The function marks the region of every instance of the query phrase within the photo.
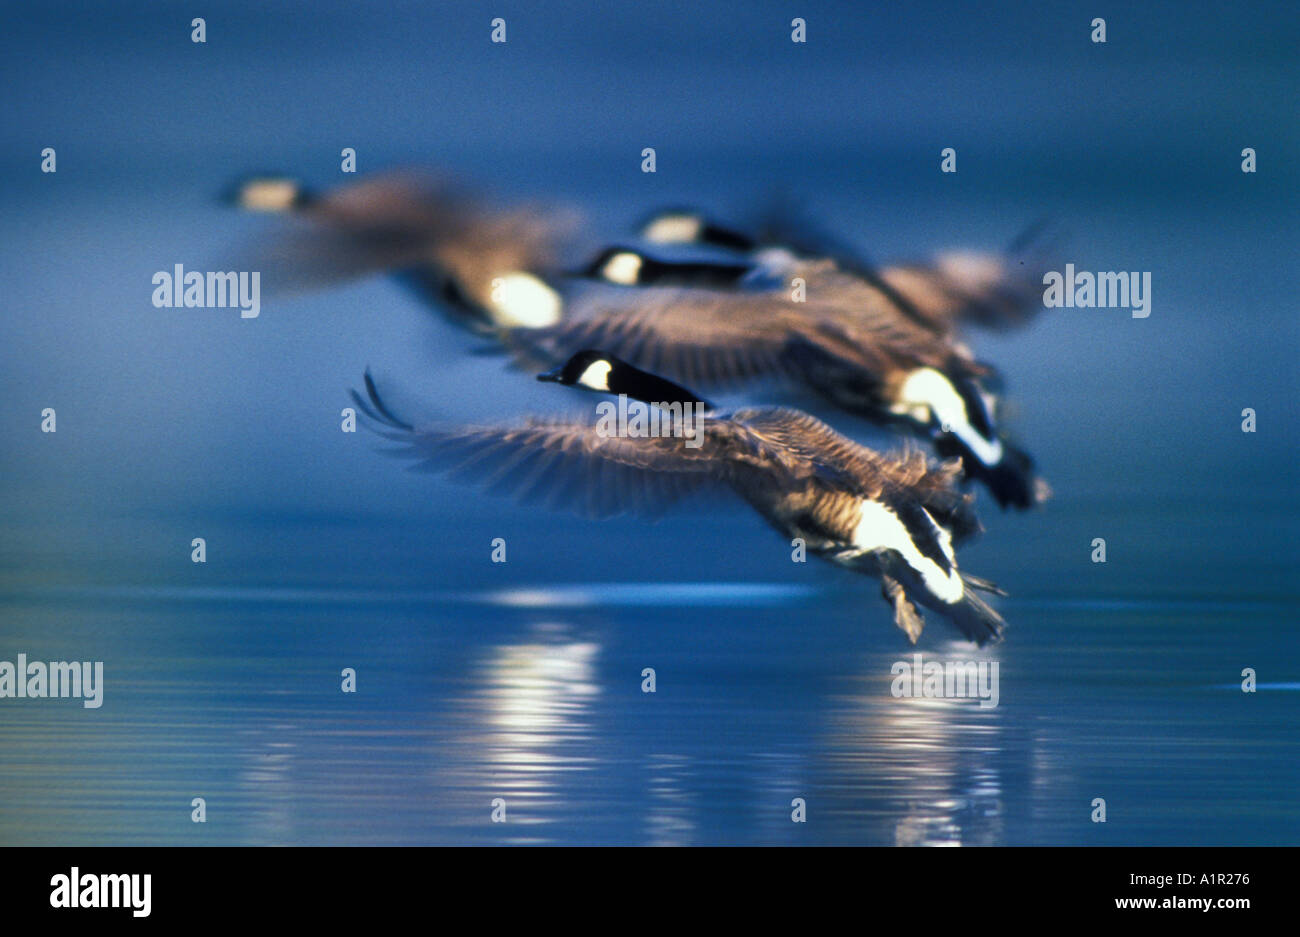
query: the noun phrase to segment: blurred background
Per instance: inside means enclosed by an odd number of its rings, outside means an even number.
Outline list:
[[[445,843],[1280,844],[1300,839],[1297,427],[1297,10],[1294,4],[861,4],[799,3],[203,4],[127,2],[7,8],[2,53],[0,268],[7,296],[0,327],[0,659],[104,660],[104,707],[54,700],[0,700],[0,842],[8,844]],[[342,148],[356,148],[359,175],[410,164],[450,170],[502,197],[570,202],[613,238],[654,207],[695,203],[728,217],[782,191],[879,260],[915,260],[943,248],[997,249],[1042,216],[1069,235],[1060,258],[1083,270],[1151,271],[1151,317],[1118,309],[1049,309],[1027,331],[970,337],[977,354],[1001,366],[1016,409],[1011,423],[1057,492],[1041,512],[1005,515],[981,492],[986,533],[962,564],[1008,588],[1006,643],[976,652],[933,616],[919,648],[930,658],[999,660],[1001,705],[893,699],[889,666],[912,655],[873,582],[817,563],[791,564],[788,544],[742,507],[597,524],[491,499],[384,459],[371,435],[340,433],[339,414],[367,366],[412,409],[502,422],[573,402],[504,365],[388,279],[264,302],[256,320],[229,309],[155,309],[155,271],[220,269],[270,227],[219,202],[226,184],[248,172],[288,172],[320,187],[339,183]],[[891,442],[832,412],[824,415],[871,443]],[[357,669],[358,693],[339,692],[341,668]],[[508,563],[488,562],[494,537],[507,539]],[[1239,691],[1244,667],[1258,670],[1260,692]],[[488,41],[494,16],[507,20],[507,44]],[[190,563],[192,538],[207,539],[207,564]],[[789,41],[793,16],[807,20],[807,44]],[[952,146],[959,172],[940,173],[940,149]],[[192,16],[206,18],[206,44],[190,42]],[[45,146],[57,149],[57,174],[39,172]],[[1257,150],[1258,173],[1240,172],[1242,148]],[[192,797],[206,798],[207,823],[190,822]],[[489,822],[494,797],[507,800],[508,823]],[[789,822],[794,797],[807,800],[807,823]],[[658,693],[640,692],[644,667],[657,670]],[[43,408],[57,410],[57,433],[39,431]],[[1094,797],[1106,798],[1108,822],[1090,822]],[[657,173],[640,172],[645,146],[657,149]],[[1107,563],[1091,563],[1093,538],[1106,538]],[[1096,16],[1107,19],[1106,44],[1088,38]],[[1240,431],[1245,407],[1257,410],[1258,432]]]

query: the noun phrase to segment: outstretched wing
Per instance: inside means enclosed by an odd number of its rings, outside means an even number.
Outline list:
[[[755,378],[803,378],[817,361],[828,360],[881,380],[896,367],[953,367],[954,346],[943,337],[902,317],[887,296],[861,279],[838,270],[829,262],[814,262],[792,271],[803,279],[805,294],[797,302],[785,283],[775,289],[738,289],[574,287],[568,291],[564,320],[546,329],[516,330],[505,338],[521,359],[531,363],[556,363],[585,348],[602,348],[646,370],[689,384],[705,386],[732,385]],[[972,374],[984,371],[971,363]]]
[[[643,369],[683,383],[714,386],[729,385],[759,377],[789,375],[786,351],[794,327],[781,299],[768,292],[757,293],[685,288],[654,287],[619,289],[599,287],[570,289],[563,321],[545,329],[515,330],[505,337],[517,356],[528,362],[559,363],[584,348],[600,348]]]
[[[1036,265],[995,253],[949,252],[937,256],[932,263],[892,266],[883,270],[880,275],[937,330],[952,331],[964,325],[976,325],[991,328],[1008,328],[1022,324],[1042,307],[1040,272]]]
[[[939,254],[932,261],[883,267],[874,262],[859,245],[827,229],[808,216],[802,205],[787,197],[772,201],[751,239],[752,244],[780,245],[805,258],[825,258],[833,261],[837,270],[853,275],[892,303],[898,314],[913,324],[945,335],[966,324],[999,329],[1021,326],[1042,307],[1039,299],[1042,273],[1057,236],[1051,225],[1041,222],[1026,229],[1004,253],[951,251]]]
[[[720,493],[729,489],[728,447],[735,445],[735,434],[725,421],[710,421],[699,429],[702,434],[700,447],[687,446],[688,440],[677,436],[629,437],[602,433],[597,424],[574,420],[532,420],[517,426],[412,426],[396,418],[385,406],[367,373],[368,401],[354,391],[352,397],[379,433],[397,444],[390,452],[415,461],[416,469],[445,473],[455,480],[480,486],[492,493],[600,518],[628,514],[656,517],[688,496],[707,491]]]

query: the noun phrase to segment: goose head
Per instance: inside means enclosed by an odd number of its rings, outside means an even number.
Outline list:
[[[550,371],[538,375],[538,381],[554,382],[597,392],[618,395],[623,394],[631,398],[655,405],[674,403],[701,404],[706,408],[711,408],[711,404],[691,391],[667,379],[642,370],[610,354],[594,349],[588,349],[577,353],[562,365]]]

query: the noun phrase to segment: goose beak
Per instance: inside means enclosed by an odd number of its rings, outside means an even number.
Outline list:
[[[560,382],[564,366],[560,366],[548,371],[537,375],[537,380],[547,382]]]

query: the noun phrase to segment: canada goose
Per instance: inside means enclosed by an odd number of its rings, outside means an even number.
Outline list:
[[[1002,506],[1028,507],[1046,498],[1050,489],[1034,475],[1032,459],[996,431],[994,398],[989,391],[990,368],[977,362],[966,347],[899,314],[896,306],[878,289],[855,274],[843,272],[833,260],[793,260],[789,271],[804,281],[807,301],[795,301],[786,280],[759,279],[737,289],[650,286],[627,290],[566,291],[564,319],[552,327],[513,330],[504,338],[524,363],[564,361],[582,348],[600,347],[637,365],[692,385],[715,386],[763,377],[780,377],[815,392],[836,405],[884,425],[900,425],[930,439],[941,456],[962,455],[968,475],[985,483]],[[621,249],[611,263],[636,253]]]
[[[904,315],[937,332],[951,333],[964,324],[1002,330],[1022,325],[1043,307],[1041,292],[1042,257],[1050,250],[1043,221],[1027,227],[1003,253],[954,250],[939,253],[929,261],[879,267],[864,256],[859,249],[788,212],[770,213],[755,235],[745,234],[691,209],[672,209],[653,214],[641,226],[641,236],[653,245],[702,245],[744,254],[758,260],[785,257],[834,260],[839,270],[859,276],[887,295]],[[677,285],[715,286],[728,284],[702,269],[693,283],[685,271],[661,271],[661,276]]]
[[[271,286],[306,287],[378,272],[398,273],[410,285],[454,315],[459,323],[482,333],[504,328],[545,326],[558,321],[563,310],[559,293],[543,279],[563,262],[578,221],[572,213],[525,206],[507,210],[494,209],[443,179],[410,172],[394,172],[373,176],[317,194],[291,179],[255,176],[235,186],[230,199],[246,210],[286,214],[307,224],[275,239],[269,252],[272,269],[263,277]]]
[[[957,461],[933,467],[921,453],[881,454],[855,443],[803,411],[780,408],[750,408],[706,415],[700,428],[705,444],[691,449],[679,435],[638,436],[610,434],[582,420],[529,421],[514,427],[415,427],[391,414],[366,372],[367,399],[352,391],[355,403],[385,437],[404,444],[406,454],[419,458],[423,467],[449,472],[498,492],[580,510],[597,517],[626,513],[657,515],[687,494],[731,489],[787,538],[802,538],[808,551],[849,569],[878,577],[898,625],[915,644],[924,624],[916,603],[942,613],[969,639],[981,644],[1001,636],[1005,622],[974,591],[1001,593],[990,582],[959,572],[953,547],[979,531],[969,496],[956,491]],[[541,379],[605,393],[618,392],[658,408],[701,402],[693,392],[602,352],[586,349]]]

